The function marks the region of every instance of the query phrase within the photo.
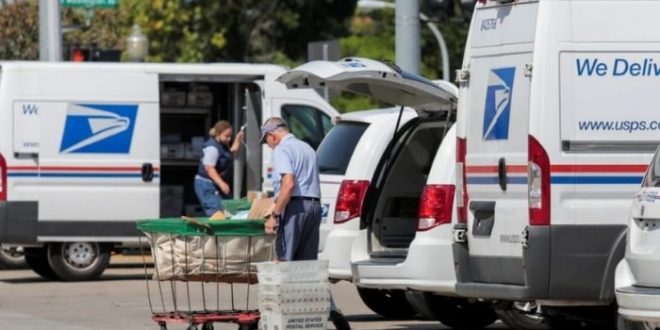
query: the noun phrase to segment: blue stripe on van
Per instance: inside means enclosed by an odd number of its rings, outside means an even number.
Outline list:
[[[644,176],[552,176],[551,181],[552,184],[641,184]]]
[[[644,176],[551,176],[551,184],[641,184]],[[499,180],[498,177],[489,176],[487,177],[467,177],[467,183],[469,184],[480,185],[499,184]],[[527,184],[527,177],[507,177],[507,184]]]

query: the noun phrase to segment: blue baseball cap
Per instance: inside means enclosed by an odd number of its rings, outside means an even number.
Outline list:
[[[268,121],[262,125],[260,130],[261,132],[260,143],[265,143],[265,139],[268,133],[274,131],[279,128],[284,127],[288,127],[288,125],[284,122],[272,122]]]

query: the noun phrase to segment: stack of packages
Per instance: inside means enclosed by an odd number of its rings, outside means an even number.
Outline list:
[[[291,329],[326,330],[330,306],[330,297],[328,277],[328,260],[314,261],[272,262],[257,264],[259,287],[259,308],[261,317],[260,324],[260,330],[287,330]]]

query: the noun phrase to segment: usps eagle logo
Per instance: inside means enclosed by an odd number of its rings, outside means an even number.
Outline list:
[[[483,137],[486,140],[508,140],[510,117],[512,93],[515,74],[515,67],[507,68],[493,69],[490,71],[486,97],[484,116]]]
[[[67,115],[60,149],[60,153],[129,153],[135,125],[135,121],[138,105],[77,104],[70,104],[67,110]]]

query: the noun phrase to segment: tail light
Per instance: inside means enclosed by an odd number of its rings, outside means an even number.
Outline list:
[[[457,209],[457,221],[460,223],[467,223],[467,210],[469,198],[467,193],[466,170],[466,139],[457,138],[456,147],[456,187]]]
[[[335,211],[334,223],[342,223],[354,218],[360,217],[362,206],[366,192],[369,186],[369,181],[365,180],[344,180],[341,184],[338,194]]]
[[[451,223],[452,210],[455,191],[455,185],[427,185],[424,189],[420,199],[417,231],[425,231],[442,224],[447,224]]]
[[[6,201],[7,199],[7,167],[6,162],[3,156],[0,153],[0,201]]]
[[[529,225],[550,225],[550,192],[551,188],[550,175],[550,161],[547,153],[540,143],[536,139],[530,135],[528,138],[528,190],[529,212]]]

